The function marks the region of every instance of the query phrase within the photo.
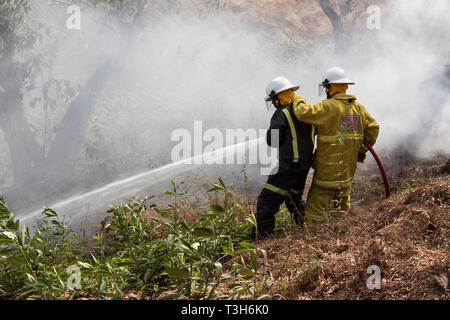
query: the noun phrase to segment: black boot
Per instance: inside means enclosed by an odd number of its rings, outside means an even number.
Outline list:
[[[304,224],[304,214],[300,213],[297,210],[295,213],[294,211],[293,217],[292,215],[293,220],[296,225],[303,226]]]

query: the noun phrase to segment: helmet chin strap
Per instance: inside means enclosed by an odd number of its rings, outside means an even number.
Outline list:
[[[270,94],[271,101],[273,104],[275,108],[277,108],[281,105],[280,100],[277,95],[275,91],[273,89]]]
[[[324,81],[319,84],[319,96],[323,96],[322,95],[325,90],[326,95],[328,100],[330,98],[328,92],[329,94],[329,87],[330,89],[329,81],[330,80],[326,79]]]
[[[280,99],[277,97],[276,98],[275,97],[273,101],[272,99],[272,101],[276,109],[277,108],[281,106],[281,104]]]

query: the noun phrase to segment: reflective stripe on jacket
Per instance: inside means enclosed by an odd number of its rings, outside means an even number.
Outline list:
[[[269,146],[278,147],[279,168],[290,170],[292,163],[297,163],[296,168],[305,170],[311,168],[312,155],[314,147],[313,130],[311,125],[298,121],[294,114],[292,103],[288,105],[279,107],[274,113],[271,120],[269,129],[267,133],[267,142]],[[272,140],[276,138],[272,130],[278,130],[279,144]],[[301,97],[303,102],[307,102],[305,98],[300,96],[296,97]]]

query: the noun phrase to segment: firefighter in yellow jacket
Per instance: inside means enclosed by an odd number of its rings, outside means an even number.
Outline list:
[[[363,106],[356,100],[356,96],[346,94],[348,86],[356,84],[346,77],[344,70],[338,66],[328,70],[320,86],[326,90],[327,99],[317,104],[307,105],[301,97],[295,98],[293,104],[294,113],[298,120],[315,126],[317,134],[317,148],[313,166],[315,170],[311,187],[307,196],[305,221],[314,222],[322,222],[332,215],[348,211],[350,207],[350,197],[352,181],[354,177],[358,161],[363,163],[367,150],[363,144],[363,138],[372,145],[375,144],[379,131],[379,125]]]

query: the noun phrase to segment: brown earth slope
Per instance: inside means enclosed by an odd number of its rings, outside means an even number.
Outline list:
[[[387,199],[381,199],[383,193],[380,189],[370,198],[366,192],[353,192],[359,201],[345,216],[305,231],[295,230],[258,243],[259,247],[266,250],[268,254],[266,273],[271,272],[276,283],[280,282],[287,287],[286,292],[277,285],[271,286],[267,293],[272,296],[278,294],[288,299],[450,299],[448,280],[450,273],[450,160],[444,165],[421,168],[423,174],[417,174],[417,167],[409,167],[410,174],[400,178],[392,179],[396,186],[401,181],[406,186],[411,179],[416,182],[427,177],[418,187],[405,187],[402,191],[395,186],[394,195]],[[381,271],[381,288],[370,290],[366,284],[372,273],[367,271],[368,266],[377,265]],[[379,180],[372,177],[360,177],[354,184],[354,189],[364,189],[370,193],[369,185],[378,186]],[[223,287],[218,290],[225,293],[227,288]],[[231,262],[226,267],[231,269]]]
[[[329,53],[334,48],[333,25],[321,6],[319,0],[304,0],[300,1],[290,0],[175,0],[168,1],[157,0],[152,2],[145,8],[146,23],[157,23],[160,19],[169,17],[173,20],[182,23],[187,19],[191,21],[197,19],[203,20],[210,19],[212,28],[216,19],[225,18],[228,23],[250,27],[257,34],[263,33],[267,44],[275,47],[287,57],[311,54],[319,46]],[[345,34],[345,38],[351,42],[360,40],[363,35],[367,32],[366,23],[368,16],[366,12],[367,7],[374,4],[380,6],[386,15],[390,13],[390,7],[385,0],[372,1],[368,0],[332,0],[327,2],[335,13],[341,18],[342,30]]]

